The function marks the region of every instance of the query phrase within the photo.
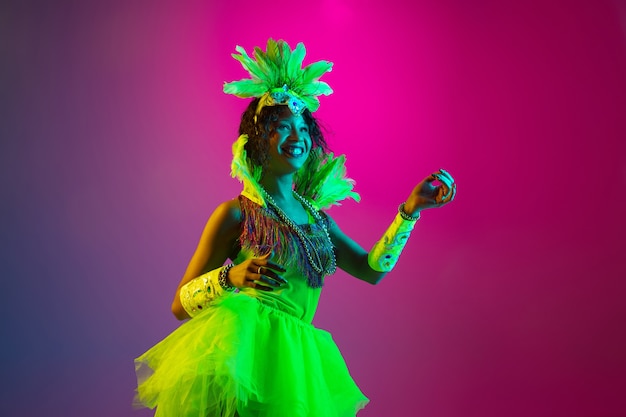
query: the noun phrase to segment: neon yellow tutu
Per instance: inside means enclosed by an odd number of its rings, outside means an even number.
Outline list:
[[[244,417],[352,417],[369,402],[353,381],[342,357],[330,334],[295,316],[280,304],[269,305],[268,300],[243,292],[224,295],[215,301],[212,306],[182,325],[135,361],[138,381],[136,403],[156,409],[155,417],[230,417],[236,415]]]

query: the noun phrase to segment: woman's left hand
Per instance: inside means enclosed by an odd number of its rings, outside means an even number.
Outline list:
[[[454,199],[456,192],[456,184],[452,176],[443,169],[440,170],[430,175],[423,180],[415,187],[406,201],[404,207],[404,211],[409,215],[414,217],[418,215],[420,211],[425,209],[441,207],[450,202]],[[440,184],[435,185],[436,181]]]

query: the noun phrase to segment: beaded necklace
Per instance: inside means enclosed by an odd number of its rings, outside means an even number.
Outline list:
[[[315,220],[323,229],[328,242],[331,254],[329,265],[324,266],[315,246],[304,232],[301,227],[292,221],[267,192],[264,188],[260,187],[268,204],[273,210],[282,222],[287,225],[290,229],[294,231],[302,246],[305,250],[306,255],[310,265],[315,271],[323,277],[333,274],[336,270],[336,260],[329,232],[318,211],[308,201],[293,190],[293,194],[313,216]]]

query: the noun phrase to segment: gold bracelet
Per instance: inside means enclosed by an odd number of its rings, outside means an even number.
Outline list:
[[[398,210],[399,213],[402,218],[403,219],[409,221],[416,221],[420,219],[421,214],[419,211],[416,217],[411,216],[404,211],[404,209],[406,202],[404,202],[399,205]]]
[[[228,282],[227,278],[230,270],[235,265],[233,263],[229,263],[223,267],[222,268],[219,274],[218,283],[222,288],[223,289],[227,291],[232,291],[236,289],[237,288],[229,283]]]

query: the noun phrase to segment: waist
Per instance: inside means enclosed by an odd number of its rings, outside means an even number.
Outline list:
[[[261,307],[280,315],[284,315],[288,318],[292,318],[304,324],[310,324],[312,320],[312,314],[310,314],[304,306],[295,303],[291,300],[280,296],[279,294],[269,293],[259,290],[245,290],[240,292],[241,295],[252,299],[258,302]]]

